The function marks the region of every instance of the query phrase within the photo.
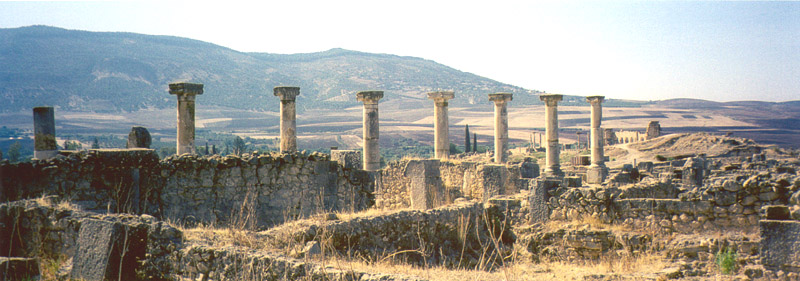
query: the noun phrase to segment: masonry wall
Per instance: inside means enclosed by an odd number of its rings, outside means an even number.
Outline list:
[[[671,176],[647,179],[640,183],[618,187],[593,187],[571,188],[558,187],[549,190],[545,196],[551,219],[560,220],[572,220],[584,217],[591,217],[607,222],[625,223],[639,227],[659,227],[680,232],[691,232],[698,229],[731,226],[754,227],[758,224],[760,207],[768,205],[784,205],[788,203],[791,189],[797,189],[792,186],[800,184],[795,174],[781,171],[778,166],[762,170],[732,171],[717,170],[706,180],[703,186],[695,187],[681,185],[681,181]]]
[[[435,190],[441,190],[440,200],[433,207],[441,206],[452,203],[458,198],[477,199],[483,202],[496,195],[510,195],[527,188],[527,180],[520,180],[520,165],[500,165],[469,162],[456,162],[432,160],[404,160],[391,163],[381,171],[379,182],[375,192],[376,208],[388,210],[394,209],[407,208],[412,206],[413,181],[414,177],[424,176],[409,170],[411,166],[420,161],[435,161],[433,169],[438,169],[438,175],[436,179],[429,179],[428,183],[436,186]]]
[[[97,150],[28,163],[0,164],[4,175],[15,175],[3,177],[0,201],[11,201],[48,195],[56,195],[76,203],[86,210],[114,212],[146,213],[170,221],[189,224],[200,223],[221,225],[236,224],[240,226],[263,228],[286,220],[326,211],[352,211],[365,209],[374,204],[372,195],[374,180],[368,172],[343,168],[324,154],[280,154],[233,156],[175,156],[160,160],[152,150],[134,149],[130,150]]]
[[[319,221],[309,220],[293,224],[289,224],[258,233],[269,240],[278,237],[303,245],[311,241],[317,241],[325,247],[326,252],[333,251],[343,256],[354,256],[369,260],[380,260],[389,256],[394,260],[420,266],[442,266],[450,268],[467,268],[471,269],[495,266],[501,263],[500,259],[507,255],[515,238],[508,223],[504,223],[504,213],[496,205],[473,202],[463,202],[428,210],[396,210],[377,215],[350,219]],[[492,239],[497,239],[499,250],[493,246]]]

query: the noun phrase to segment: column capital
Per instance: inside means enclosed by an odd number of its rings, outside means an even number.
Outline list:
[[[383,91],[363,91],[357,93],[357,100],[360,101],[364,102],[364,104],[377,104],[380,99],[383,98]]]
[[[169,93],[171,94],[180,96],[185,95],[199,95],[203,94],[203,84],[197,83],[185,83],[175,83],[169,84]]]
[[[587,102],[588,102],[593,105],[597,103],[602,103],[604,100],[604,96],[587,96],[586,98]]]
[[[548,106],[557,106],[557,103],[562,100],[563,96],[564,95],[558,94],[544,94],[539,96],[542,101]]]
[[[274,87],[274,96],[279,96],[281,101],[295,101],[297,96],[300,95],[300,89],[299,87],[287,86],[276,86],[278,87]]]
[[[427,93],[428,97],[428,99],[432,99],[436,103],[445,103],[449,100],[454,98],[454,91],[438,91],[436,92],[431,92]]]
[[[505,103],[505,102],[513,100],[513,95],[510,93],[491,93],[493,94],[488,94],[489,98],[489,100],[495,102],[496,104],[501,103]]]

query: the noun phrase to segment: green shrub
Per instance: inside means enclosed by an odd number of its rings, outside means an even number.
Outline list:
[[[736,267],[737,267],[736,263],[737,253],[732,247],[726,247],[719,250],[716,256],[715,261],[718,267],[723,274],[732,274],[736,272]]]

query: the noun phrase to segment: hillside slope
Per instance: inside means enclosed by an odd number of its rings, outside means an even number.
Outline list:
[[[272,87],[279,85],[301,86],[300,111],[315,108],[340,108],[356,105],[355,91],[377,89],[386,91],[385,100],[400,99],[425,99],[425,93],[439,89],[451,89],[456,91],[458,98],[452,102],[456,105],[481,102],[488,102],[485,94],[493,92],[515,92],[515,102],[530,104],[540,103],[535,92],[464,72],[424,59],[383,54],[373,54],[337,49],[318,53],[290,55],[240,52],[205,42],[177,37],[119,33],[78,31],[42,26],[0,29],[0,94],[5,102],[0,105],[0,112],[27,110],[33,106],[50,105],[66,110],[105,112],[130,111],[151,107],[161,108],[173,105],[175,99],[167,94],[167,83],[178,81],[205,83],[205,94],[197,99],[208,105],[216,105],[248,110],[276,110],[278,104],[272,94]]]

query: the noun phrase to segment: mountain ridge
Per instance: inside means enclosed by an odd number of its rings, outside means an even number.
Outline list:
[[[475,104],[492,92],[513,92],[519,102],[532,104],[541,103],[535,97],[536,91],[528,90],[455,69],[423,58],[361,52],[336,48],[322,52],[298,54],[277,54],[254,52],[242,52],[203,41],[173,36],[140,34],[125,32],[93,32],[45,26],[0,29],[0,93],[8,102],[0,106],[2,112],[21,110],[36,106],[49,105],[69,110],[105,112],[132,111],[149,107],[162,108],[172,106],[173,100],[166,92],[167,84],[178,81],[203,83],[205,87],[204,103],[246,110],[277,111],[277,103],[270,98],[273,86],[290,85],[301,87],[301,95],[298,99],[306,104],[304,108],[341,108],[356,105],[355,91],[371,89],[387,91],[386,100],[406,97],[425,98],[424,93],[440,89],[456,90],[458,97],[452,104]]]

